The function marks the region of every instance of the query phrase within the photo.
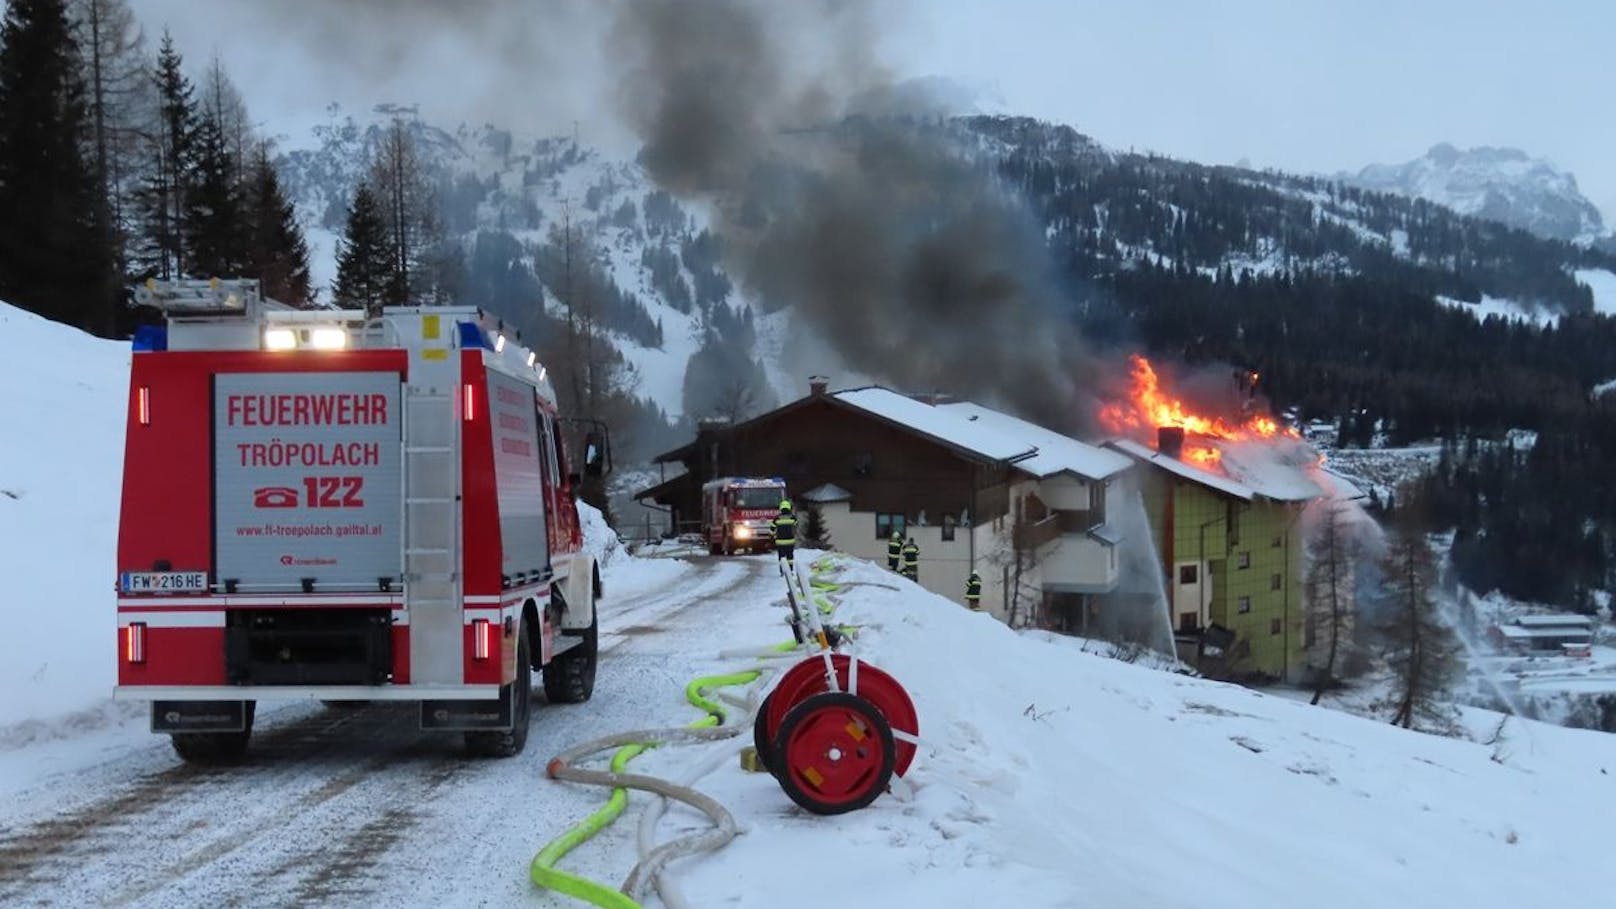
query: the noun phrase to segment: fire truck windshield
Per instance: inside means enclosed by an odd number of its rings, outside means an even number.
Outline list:
[[[784,496],[784,490],[779,487],[751,487],[732,490],[731,495],[732,507],[746,510],[777,509]]]

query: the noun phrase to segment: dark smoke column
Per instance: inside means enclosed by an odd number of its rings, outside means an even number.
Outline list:
[[[1089,363],[1056,288],[1041,228],[984,165],[964,154],[959,129],[930,112],[897,108],[891,83],[873,57],[875,26],[864,3],[778,3],[766,11],[745,0],[643,0],[622,5],[608,41],[607,58],[624,67],[618,106],[644,143],[641,160],[654,180],[673,193],[713,203],[732,270],[755,297],[771,310],[786,306],[834,347],[849,367],[910,391],[945,391],[1000,405],[1056,428],[1075,431],[1091,409],[1078,398],[1080,372]],[[879,118],[857,115],[873,103],[884,111]]]

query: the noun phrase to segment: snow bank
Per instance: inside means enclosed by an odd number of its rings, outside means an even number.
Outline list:
[[[1616,737],[1510,720],[1502,742],[1490,746],[1410,732],[1324,708],[1099,657],[1041,635],[1021,634],[864,563],[849,563],[846,602],[837,618],[863,625],[857,650],[906,685],[917,703],[924,746],[909,776],[912,797],[885,795],[864,811],[826,819],[798,812],[770,778],[729,767],[702,785],[734,809],[746,833],[715,858],[691,865],[684,884],[693,905],[821,906],[825,888],[801,886],[803,856],[847,905],[1244,907],[1249,905],[1515,907],[1540,904],[1548,881],[1558,903],[1596,905],[1608,901],[1607,884],[1586,870],[1604,862],[1603,820],[1591,807],[1616,799]]]
[[[0,437],[0,578],[5,579],[0,614],[0,729],[16,739],[21,721],[75,715],[74,724],[95,724],[100,716],[116,714],[108,705],[115,674],[115,554],[130,345],[101,340],[0,302],[0,425],[7,429]]]

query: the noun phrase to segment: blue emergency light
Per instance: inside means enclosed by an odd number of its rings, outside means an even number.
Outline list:
[[[131,342],[132,350],[138,352],[167,351],[167,327],[159,325],[138,325],[135,329]]]

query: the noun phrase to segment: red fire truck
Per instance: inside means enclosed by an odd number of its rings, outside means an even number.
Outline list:
[[[773,548],[773,522],[786,495],[785,482],[778,478],[748,478],[726,477],[709,481],[703,485],[702,511],[703,531],[712,555],[728,555],[741,550],[762,551]]]
[[[596,671],[598,568],[583,546],[563,430],[545,368],[493,318],[472,307],[399,307],[369,319],[362,311],[294,310],[260,298],[256,281],[148,283],[136,298],[163,311],[167,325],[137,332],[132,363],[117,564],[118,698],[152,701],[152,730],[169,734],[180,757],[195,762],[228,761],[245,753],[258,700],[418,701],[422,728],[462,732],[472,754],[513,756],[526,745],[534,670],[552,703],[588,700]],[[583,467],[591,477],[605,471],[604,434],[590,432]]]

